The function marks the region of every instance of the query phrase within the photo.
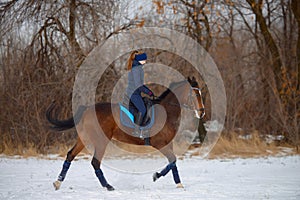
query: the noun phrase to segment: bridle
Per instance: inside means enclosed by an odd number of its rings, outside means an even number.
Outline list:
[[[169,104],[174,106],[178,106],[182,108],[187,109],[191,111],[200,111],[201,113],[200,119],[202,119],[204,117],[205,113],[205,109],[203,108],[196,108],[193,102],[193,98],[196,97],[202,97],[201,89],[196,87],[190,87],[188,98],[186,103],[181,104],[177,103],[170,102]]]
[[[190,87],[190,89],[187,104],[186,103],[187,109],[189,109],[195,111],[203,111],[204,108],[201,108],[197,109],[193,103],[193,97],[202,97],[201,89],[199,88],[194,87]]]

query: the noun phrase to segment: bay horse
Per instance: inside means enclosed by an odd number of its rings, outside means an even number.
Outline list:
[[[99,124],[103,130],[100,134],[95,134],[92,140],[95,140],[94,147],[94,154],[91,163],[99,180],[101,185],[109,191],[114,190],[114,187],[109,184],[104,176],[103,172],[100,167],[101,162],[107,145],[112,139],[130,144],[141,145],[145,145],[145,141],[124,132],[124,127],[120,128],[119,116],[114,118],[113,113],[113,109],[119,109],[119,104],[103,103],[99,103],[91,107],[87,107],[83,109],[79,108],[76,114],[72,118],[65,120],[60,120],[53,114],[54,106],[53,104],[47,109],[46,114],[47,120],[51,123],[54,130],[61,131],[73,128],[75,125],[78,134],[92,135],[99,130]],[[204,107],[199,86],[195,78],[193,78],[171,84],[169,88],[153,101],[154,104],[158,104],[164,107],[167,116],[165,123],[158,133],[154,135],[150,135],[150,145],[161,152],[168,160],[169,163],[162,171],[153,173],[153,181],[155,181],[161,177],[166,175],[171,169],[172,171],[174,181],[178,188],[183,187],[181,183],[176,163],[176,157],[173,151],[173,146],[172,141],[177,132],[179,125],[181,109],[188,109],[194,111],[197,118],[201,118],[205,115]],[[73,148],[68,152],[61,171],[57,179],[53,184],[56,190],[60,189],[61,184],[64,180],[71,163],[76,156],[82,151],[85,146],[84,143],[79,136]],[[159,122],[159,113],[156,113],[156,118],[153,127]],[[133,129],[128,131],[133,131]]]

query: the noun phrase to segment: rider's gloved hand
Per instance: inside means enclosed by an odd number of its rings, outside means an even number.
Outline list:
[[[147,94],[151,97],[155,96],[154,95],[152,91],[151,91]]]

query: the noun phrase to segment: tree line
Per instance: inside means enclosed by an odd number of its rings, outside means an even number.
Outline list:
[[[83,61],[94,48],[109,37],[122,31],[147,26],[165,27],[184,33],[191,37],[212,55],[220,70],[225,84],[227,99],[227,111],[225,133],[229,134],[241,129],[246,132],[257,130],[263,134],[283,134],[290,144],[299,145],[300,127],[300,97],[300,3],[296,0],[154,0],[139,4],[134,1],[106,0],[86,0],[26,1],[8,0],[0,3],[0,56],[1,110],[0,114],[1,136],[0,152],[10,147],[23,148],[33,146],[45,153],[49,145],[69,142],[76,134],[70,131],[59,135],[50,131],[44,116],[45,110],[54,99],[62,107],[60,118],[67,118],[71,113],[72,90],[76,73]],[[117,62],[113,62],[99,82],[97,101],[109,101],[113,85],[124,72],[127,54]],[[169,65],[180,71],[186,76],[193,73],[189,63],[167,52],[152,49],[147,51],[154,61]],[[203,81],[203,91],[209,120],[210,97]],[[197,77],[201,81],[201,74]]]

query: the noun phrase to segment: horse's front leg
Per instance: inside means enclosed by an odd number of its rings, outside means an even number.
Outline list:
[[[169,164],[160,172],[155,172],[153,175],[153,180],[154,182],[160,178],[162,176],[164,176],[168,174],[171,169],[172,171],[174,181],[177,186],[177,188],[183,188],[183,186],[180,179],[176,163],[176,157],[174,153],[172,148],[165,148],[160,150],[161,153],[166,156],[169,162]]]
[[[60,187],[65,178],[71,164],[71,163],[77,155],[81,152],[84,147],[84,146],[80,139],[78,138],[77,142],[74,146],[67,154],[66,160],[65,160],[61,171],[59,175],[57,180],[53,183],[55,190],[58,190]]]

